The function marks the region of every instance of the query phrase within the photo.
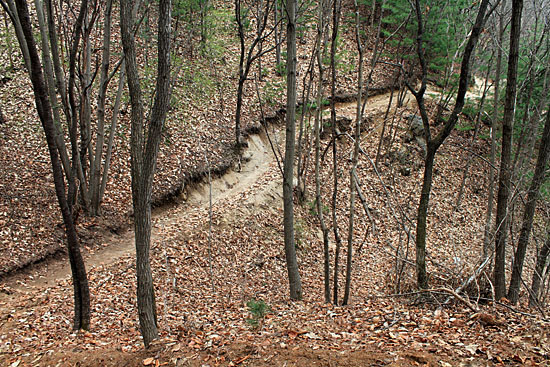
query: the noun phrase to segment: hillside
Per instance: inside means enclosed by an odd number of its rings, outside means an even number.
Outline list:
[[[215,4],[216,57],[208,58],[189,51],[189,39],[176,41],[178,60],[171,108],[163,136],[155,177],[153,225],[151,256],[161,337],[148,349],[143,349],[137,317],[133,220],[130,183],[129,132],[130,105],[125,95],[101,217],[78,216],[78,230],[84,250],[92,299],[92,330],[79,332],[71,331],[72,311],[71,271],[64,253],[64,231],[54,193],[48,154],[35,109],[32,90],[22,64],[4,75],[0,91],[0,104],[8,123],[0,125],[0,321],[0,362],[6,365],[58,365],[293,366],[405,366],[546,365],[550,357],[550,322],[522,300],[518,306],[491,300],[490,282],[481,277],[461,295],[452,294],[476,269],[481,258],[488,183],[486,158],[490,149],[488,126],[481,125],[478,139],[473,139],[472,122],[465,115],[438,153],[429,212],[428,267],[433,292],[427,297],[415,288],[414,241],[402,227],[413,232],[423,173],[423,148],[410,133],[409,116],[419,113],[413,96],[405,93],[402,107],[396,104],[395,71],[388,63],[377,66],[366,107],[357,175],[362,198],[357,202],[351,304],[343,307],[323,302],[323,242],[315,210],[313,152],[308,159],[305,201],[295,207],[296,244],[305,299],[290,303],[283,242],[282,183],[279,161],[284,145],[284,77],[278,76],[273,52],[261,58],[266,74],[261,82],[252,78],[245,84],[243,122],[248,147],[239,155],[234,148],[234,119],[238,73],[238,44],[232,24],[232,4],[219,2]],[[353,28],[349,14],[343,21],[337,91],[336,112],[343,125],[354,119],[357,75]],[[338,227],[345,243],[348,224],[349,174],[353,144],[344,134],[337,140],[340,187],[336,197]],[[316,30],[312,19],[303,32],[298,50],[298,96],[302,96]],[[322,195],[328,223],[333,179],[330,135],[325,134],[320,144],[325,154],[321,169]],[[377,168],[373,165],[384,123],[392,127]],[[455,205],[467,161],[469,172],[461,205]],[[536,234],[543,237],[547,218],[539,213],[535,225]],[[343,289],[347,251],[343,244],[339,277]],[[467,97],[473,102],[480,94],[479,86],[471,89]],[[531,269],[536,248],[530,246],[528,260]],[[431,113],[436,110],[435,97],[427,101]],[[342,14],[348,14],[353,4],[345,2]],[[7,65],[8,47],[4,44],[2,58]],[[252,311],[265,304],[265,315]],[[370,58],[374,48],[370,43],[365,58]],[[335,246],[331,237],[330,254],[334,258]],[[430,86],[429,93],[435,94],[438,87]]]

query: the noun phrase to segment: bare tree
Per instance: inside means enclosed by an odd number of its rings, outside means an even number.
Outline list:
[[[532,228],[536,205],[539,195],[539,191],[545,179],[545,173],[549,155],[550,155],[550,114],[548,112],[543,133],[539,148],[538,156],[535,171],[528,192],[527,202],[525,208],[521,230],[515,254],[513,263],[511,280],[508,292],[508,299],[513,303],[517,303],[519,296],[519,292],[525,255],[529,241]]]
[[[381,51],[380,36],[382,17],[379,18],[377,28],[377,34],[374,48],[370,62],[370,70],[365,83],[363,83],[363,67],[364,49],[360,27],[360,19],[359,8],[356,0],[354,1],[355,13],[355,30],[356,44],[359,56],[358,63],[358,82],[356,108],[356,119],[354,135],[354,145],[352,159],[352,165],[350,169],[350,184],[349,188],[350,192],[349,217],[348,235],[347,242],[347,254],[346,277],[344,295],[342,303],[346,306],[349,302],[350,296],[353,249],[354,222],[355,208],[356,188],[358,185],[356,172],[359,158],[361,134],[361,126],[363,118],[363,112],[368,100],[368,96],[373,75]],[[381,6],[384,7],[386,0],[382,0]],[[362,103],[362,97],[365,93],[365,99]]]
[[[262,0],[253,0],[261,2],[256,7],[255,20],[257,25],[255,35],[247,50],[246,44],[248,23],[251,21],[248,18],[248,13],[250,9],[246,7],[244,0],[235,0],[235,17],[237,25],[240,46],[239,67],[239,76],[237,90],[237,99],[235,117],[235,124],[236,144],[238,148],[243,144],[241,134],[241,114],[245,81],[247,81],[250,69],[254,62],[260,58],[265,54],[272,51],[276,45],[263,49],[261,46],[266,39],[270,37],[272,33],[276,31],[278,25],[277,24],[271,29],[267,30],[269,15],[277,0],[265,0],[265,4]]]
[[[36,106],[45,134],[51,161],[56,195],[61,210],[64,223],[73,280],[74,298],[74,329],[90,329],[90,295],[84,262],[81,256],[78,237],[73,220],[73,209],[69,200],[70,192],[66,191],[63,169],[59,156],[58,146],[56,142],[57,131],[55,126],[49,97],[43,71],[34,38],[27,2],[23,0],[16,0],[17,16],[25,41],[29,57],[29,72],[34,91]]]
[[[470,71],[470,61],[486,18],[485,14],[489,4],[488,0],[481,0],[476,18],[465,47],[462,59],[458,90],[454,107],[448,120],[435,137],[432,137],[428,114],[425,104],[424,96],[426,89],[428,68],[423,44],[424,34],[424,28],[422,8],[419,0],[415,0],[414,5],[417,21],[417,52],[422,71],[421,87],[416,91],[409,83],[408,88],[414,96],[418,105],[424,128],[424,134],[427,146],[424,165],[424,174],[420,200],[417,213],[416,244],[416,261],[417,283],[418,287],[423,289],[428,288],[428,279],[426,271],[426,246],[427,216],[429,200],[431,189],[434,163],[436,152],[450,134],[458,121],[458,117],[464,105]]]
[[[326,0],[321,0],[318,9],[318,16],[317,33],[315,54],[318,67],[318,76],[315,119],[314,124],[315,148],[315,197],[316,209],[323,237],[324,269],[324,297],[326,303],[330,303],[331,299],[330,292],[330,259],[328,230],[324,218],[322,198],[321,193],[320,170],[320,128],[322,117],[322,105],[323,89],[324,67],[322,61],[322,57],[321,44],[326,45],[325,38],[327,33],[325,29],[327,25],[325,13],[328,7]]]
[[[488,203],[486,212],[483,245],[483,258],[486,259],[491,252],[492,232],[492,218],[494,206],[495,171],[491,168],[495,167],[496,145],[496,131],[498,115],[500,84],[502,69],[503,45],[504,34],[506,27],[504,23],[504,14],[506,5],[506,1],[501,1],[500,9],[497,11],[498,17],[498,30],[497,39],[493,41],[497,50],[496,66],[494,80],[493,110],[491,118],[490,135],[491,144],[490,153],[490,158],[491,169],[489,171]]]
[[[516,100],[517,78],[521,24],[521,19],[523,4],[523,0],[512,0],[512,14],[510,38],[510,46],[508,62],[506,93],[504,108],[504,114],[502,124],[502,144],[499,179],[499,187],[497,197],[496,227],[495,236],[495,264],[494,268],[493,281],[495,289],[495,296],[497,300],[506,295],[505,267],[506,257],[506,247],[508,224],[509,220],[508,209],[512,171],[511,162],[511,156],[513,125]]]
[[[157,321],[154,290],[149,255],[151,239],[151,204],[152,186],[162,129],[169,105],[170,87],[170,70],[171,0],[159,0],[158,37],[158,62],[155,93],[152,110],[147,121],[145,120],[144,105],[137,63],[133,26],[132,1],[122,0],[120,14],[122,38],[131,106],[131,168],[136,254],[137,292],[137,300],[141,333],[146,347],[158,336]]]
[[[341,0],[334,0],[333,6],[331,44],[330,58],[331,76],[331,99],[330,103],[331,115],[332,138],[333,172],[333,187],[331,207],[332,211],[332,227],[336,245],[334,266],[333,287],[333,303],[338,305],[338,286],[339,264],[339,258],[341,247],[341,239],[339,234],[336,209],[337,209],[338,178],[337,143],[336,116],[335,102],[337,73],[336,62],[336,53],[341,7]]]
[[[284,234],[285,252],[290,291],[290,299],[299,301],[302,297],[302,292],[301,281],[297,262],[294,233],[293,178],[295,142],[295,123],[296,101],[296,14],[297,0],[287,0],[286,8],[287,18],[287,92],[286,115],[286,135],[283,182],[284,218]]]

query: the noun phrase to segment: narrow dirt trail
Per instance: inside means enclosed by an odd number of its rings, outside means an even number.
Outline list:
[[[225,199],[236,196],[252,187],[256,182],[269,168],[275,159],[267,135],[263,132],[258,135],[253,135],[248,138],[248,147],[242,156],[244,157],[240,170],[233,169],[222,176],[212,180],[212,204]],[[29,293],[36,289],[46,288],[54,285],[61,279],[68,278],[72,272],[65,255],[45,261],[18,272],[5,279],[2,285],[17,293]],[[181,204],[174,204],[153,211],[152,242],[162,239],[162,233],[177,224],[180,218],[186,215],[192,210],[199,208],[208,208],[209,202],[209,186],[207,181],[190,188],[186,198],[181,198]],[[120,234],[107,234],[103,240],[100,248],[84,251],[85,264],[88,270],[94,267],[112,264],[120,258],[127,256],[133,256],[135,253],[133,229],[129,228]],[[367,103],[365,113],[374,117],[375,126],[371,125],[369,130],[373,131],[381,128],[383,122],[381,118],[375,118],[386,111],[390,98],[390,92],[370,97]],[[356,102],[337,104],[337,114],[351,119],[355,118]],[[404,100],[404,105],[414,104],[414,98],[408,92]],[[12,296],[0,291],[0,300]],[[394,108],[397,98],[395,92],[391,107]],[[275,136],[270,136],[275,141],[282,139]],[[438,92],[429,88],[430,95]]]
[[[233,169],[222,176],[212,180],[212,204],[229,197],[235,196],[251,187],[261,175],[265,173],[274,159],[266,133],[249,136],[248,147],[243,155],[243,161],[239,170]],[[21,271],[6,279],[4,285],[19,293],[52,286],[59,280],[67,277],[72,273],[65,255],[58,258],[49,259],[26,270]],[[185,201],[181,204],[175,204],[153,211],[152,218],[152,243],[160,239],[164,230],[176,224],[180,217],[184,216],[191,210],[199,208],[207,208],[209,204],[209,186],[206,178],[206,182],[198,184],[190,190]],[[85,263],[88,270],[93,267],[112,264],[122,257],[135,255],[134,236],[133,228],[128,228],[121,235],[111,234],[104,238],[101,248],[84,252]]]

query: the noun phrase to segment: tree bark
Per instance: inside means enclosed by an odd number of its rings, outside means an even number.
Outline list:
[[[88,330],[90,326],[90,296],[85,267],[80,251],[78,237],[72,216],[72,209],[65,193],[65,182],[56,141],[56,129],[52,115],[52,110],[42,69],[32,31],[32,27],[27,4],[25,0],[16,0],[17,12],[29,53],[30,75],[33,87],[37,109],[45,134],[51,161],[56,195],[61,210],[67,237],[67,243],[73,281],[74,299],[74,329],[81,329]]]
[[[523,5],[523,0],[513,0],[512,5],[512,16],[510,38],[510,48],[508,62],[507,82],[502,131],[502,146],[499,179],[499,184],[496,219],[495,250],[495,264],[493,278],[496,299],[498,300],[506,296],[506,276],[505,272],[507,232],[509,219],[508,212],[508,203],[510,194],[511,176],[511,154],[513,127],[516,97],[519,50],[521,23],[521,17]]]
[[[124,0],[121,3],[121,26],[128,85],[132,109],[131,116],[131,168],[136,254],[137,292],[137,298],[140,327],[145,346],[149,346],[152,340],[158,337],[157,320],[154,290],[149,255],[151,236],[151,200],[153,179],[161,134],[169,105],[170,89],[170,60],[171,0],[159,0],[158,38],[158,65],[153,107],[148,122],[148,132],[144,131],[145,120],[142,94],[139,79],[133,30],[132,1]]]
[[[52,108],[53,118],[56,129],[56,144],[57,144],[60,157],[67,180],[72,180],[69,176],[71,171],[70,166],[70,162],[66,146],[64,141],[63,132],[55,88],[53,67],[48,39],[47,27],[45,21],[42,3],[40,0],[35,0],[35,4],[38,21],[40,29],[43,60],[45,71],[45,79]]]
[[[283,182],[284,218],[284,232],[285,252],[290,291],[290,297],[293,301],[302,299],[302,292],[300,275],[298,269],[296,254],[294,232],[293,182],[295,139],[295,121],[296,99],[296,16],[297,0],[287,0],[287,92],[286,115],[286,135]]]
[[[23,58],[24,64],[29,73],[31,72],[30,57],[26,37],[22,28],[20,17],[18,13],[18,8],[15,3],[11,0],[7,0],[7,2],[12,18],[13,25],[16,33],[16,37],[18,41]]]
[[[490,131],[491,146],[490,153],[490,161],[491,165],[489,172],[488,204],[486,213],[483,244],[483,259],[486,259],[491,251],[492,236],[493,234],[491,229],[492,225],[492,220],[494,205],[494,190],[495,172],[493,168],[495,166],[496,148],[496,129],[498,117],[499,96],[500,88],[500,83],[502,67],[502,47],[505,27],[504,26],[504,17],[503,13],[505,5],[504,0],[501,4],[501,12],[499,15],[499,25],[498,42],[496,46],[497,50],[497,55],[495,75],[493,110],[492,115]]]
[[[98,95],[97,110],[97,135],[95,151],[90,169],[90,191],[91,203],[90,211],[92,215],[100,215],[101,193],[100,185],[101,171],[101,165],[105,136],[105,113],[106,97],[109,81],[110,53],[111,24],[112,0],[107,0],[106,7],[104,13],[104,28],[100,86]],[[104,169],[108,168],[105,165]]]
[[[330,258],[328,230],[324,220],[323,206],[321,193],[320,174],[320,131],[322,107],[323,85],[322,81],[324,77],[324,68],[322,63],[321,48],[325,27],[325,16],[324,12],[326,4],[325,0],[321,0],[319,5],[318,14],[317,37],[318,41],[315,50],[319,73],[318,77],[315,120],[314,124],[315,146],[315,191],[316,189],[315,199],[317,214],[323,236],[323,249],[324,261],[323,265],[324,285],[324,295],[325,303],[330,303],[331,299],[330,288]]]
[[[416,240],[416,258],[417,280],[417,284],[420,289],[428,289],[428,278],[426,270],[426,245],[427,223],[427,217],[429,198],[431,190],[433,173],[433,168],[435,157],[436,149],[432,143],[427,146],[427,153],[425,158],[423,182],[419,206],[418,205]]]
[[[240,46],[239,69],[239,77],[237,95],[237,104],[235,116],[235,135],[237,148],[240,148],[243,144],[241,133],[241,120],[242,98],[244,90],[244,84],[248,78],[249,72],[254,61],[275,48],[275,46],[269,48],[264,51],[261,46],[262,42],[274,31],[265,32],[270,11],[274,1],[267,0],[265,4],[265,11],[262,11],[256,19],[257,25],[256,35],[247,51],[246,50],[246,33],[245,26],[243,22],[243,13],[241,8],[242,0],[235,0],[235,18],[236,20]]]
[[[547,113],[547,117],[539,149],[535,171],[531,184],[528,191],[528,195],[524,213],[523,222],[515,254],[513,263],[511,281],[508,292],[508,299],[513,303],[517,303],[519,296],[519,292],[524,260],[531,233],[535,211],[537,201],[539,197],[539,191],[544,181],[546,167],[550,153],[550,113]]]
[[[341,247],[341,240],[339,235],[336,208],[337,208],[338,178],[337,147],[336,114],[335,106],[336,84],[336,76],[337,72],[336,63],[336,53],[339,22],[341,7],[341,0],[335,0],[333,7],[333,25],[331,39],[331,51],[330,55],[331,71],[331,102],[330,100],[331,114],[332,144],[333,162],[333,181],[332,204],[332,227],[336,245],[335,254],[333,285],[333,304],[338,305],[338,292],[339,258]]]
[[[464,105],[470,71],[470,61],[485,21],[485,15],[489,1],[485,0],[481,1],[477,15],[465,48],[462,60],[456,102],[449,118],[436,137],[432,138],[430,129],[429,120],[424,101],[424,94],[426,90],[428,69],[425,57],[423,44],[424,30],[422,18],[422,11],[419,0],[415,0],[415,7],[418,25],[417,36],[417,52],[422,69],[422,83],[420,88],[417,92],[408,84],[409,89],[416,99],[423,122],[427,150],[425,159],[424,176],[417,216],[416,253],[417,286],[422,289],[428,288],[428,279],[426,269],[426,250],[427,216],[432,180],[433,168],[436,152],[450,134],[458,121],[458,117]]]

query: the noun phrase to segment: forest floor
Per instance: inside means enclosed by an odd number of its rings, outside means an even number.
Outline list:
[[[377,233],[369,232],[370,224],[362,214],[357,236],[366,240],[356,249],[351,305],[343,307],[325,304],[322,298],[322,242],[309,205],[297,206],[296,235],[304,292],[304,301],[288,302],[282,233],[281,175],[266,132],[248,137],[249,148],[244,154],[240,170],[233,169],[212,181],[212,232],[209,236],[209,211],[210,185],[204,180],[173,203],[154,211],[152,256],[161,338],[148,350],[142,349],[135,302],[135,284],[132,230],[104,236],[101,247],[88,250],[86,259],[92,295],[92,328],[90,332],[72,333],[71,328],[72,300],[70,270],[63,258],[40,263],[5,280],[0,298],[0,363],[10,366],[29,365],[72,365],[87,366],[108,365],[237,366],[444,366],[517,365],[545,366],[550,362],[550,324],[535,315],[510,311],[505,306],[475,303],[476,312],[456,300],[442,306],[449,294],[441,294],[428,303],[418,303],[407,276],[403,276],[402,296],[388,296],[388,289],[394,287],[393,262],[387,242],[398,243],[394,232],[385,229],[384,212],[372,201],[372,214],[376,219]],[[365,132],[363,148],[370,151],[374,147],[390,93],[371,98],[367,105],[368,125]],[[407,163],[413,167],[413,174],[392,183],[395,193],[404,191],[421,174],[412,155]],[[246,305],[251,300],[265,302],[269,309],[255,327],[249,320],[255,318]],[[282,142],[278,126],[269,128],[269,137],[276,146]],[[353,115],[354,104],[339,105],[338,115]],[[454,143],[467,144],[468,135],[454,134]],[[339,145],[345,157],[351,146],[343,140]],[[453,152],[448,150],[439,169],[443,170]],[[374,184],[363,187],[367,196],[373,195]],[[456,257],[467,258],[469,253],[455,250]],[[460,177],[445,176],[452,186]],[[434,200],[446,195],[438,190]],[[404,111],[415,109],[405,102]],[[412,142],[408,149],[419,150]],[[412,268],[403,272],[412,277]],[[327,167],[323,174],[331,175]]]
[[[26,365],[115,366],[158,365],[179,366],[492,366],[513,365],[546,366],[550,364],[550,323],[525,304],[525,291],[520,306],[492,303],[487,273],[467,289],[470,306],[450,296],[444,289],[454,289],[472,274],[480,259],[488,185],[486,157],[488,152],[487,128],[482,126],[478,139],[473,142],[473,123],[465,117],[437,154],[429,215],[428,264],[431,285],[438,290],[427,299],[414,290],[414,247],[403,227],[413,228],[422,175],[422,149],[408,134],[407,117],[417,112],[414,102],[394,107],[386,111],[391,92],[368,99],[357,177],[367,204],[356,203],[356,225],[350,305],[344,307],[324,303],[322,243],[313,203],[312,153],[308,160],[306,200],[296,207],[296,242],[305,300],[289,303],[282,233],[281,173],[266,132],[248,135],[249,146],[238,170],[232,147],[238,49],[233,30],[232,4],[220,1],[216,6],[216,42],[225,42],[223,54],[210,59],[184,56],[191,41],[175,50],[183,62],[174,87],[174,105],[166,125],[155,179],[152,257],[161,338],[147,350],[142,349],[135,297],[135,267],[130,196],[128,106],[123,106],[120,135],[113,153],[113,160],[101,218],[80,217],[78,225],[86,260],[92,300],[92,329],[88,332],[72,332],[72,285],[63,246],[63,231],[51,181],[51,170],[28,79],[20,68],[0,79],[0,99],[8,122],[0,128],[0,364],[14,367]],[[350,140],[338,140],[338,175],[340,182],[337,211],[338,228],[345,243],[347,231]],[[356,80],[352,21],[343,30],[337,90],[340,95],[354,93]],[[272,117],[284,102],[284,85],[270,53],[262,61],[268,75],[259,83],[266,114]],[[256,91],[252,82],[245,86],[244,131],[262,132]],[[329,138],[324,138],[321,149],[327,151],[322,164],[322,195],[328,225],[333,176]],[[298,75],[302,93],[313,37],[313,26],[299,42]],[[395,77],[395,70],[381,64],[374,73],[373,90],[388,91]],[[266,316],[255,320],[247,304],[252,300],[268,305]],[[276,124],[267,127],[280,155],[283,128]],[[384,122],[387,126],[379,166],[374,170],[373,162]],[[338,116],[354,119],[355,103],[339,104]],[[212,232],[209,225],[210,187],[205,177],[210,162],[212,166]],[[461,205],[456,205],[457,191],[467,166],[467,183]],[[346,252],[343,248],[338,275],[342,292]],[[541,234],[546,216],[537,216],[534,238]],[[331,261],[336,250],[331,236]]]

